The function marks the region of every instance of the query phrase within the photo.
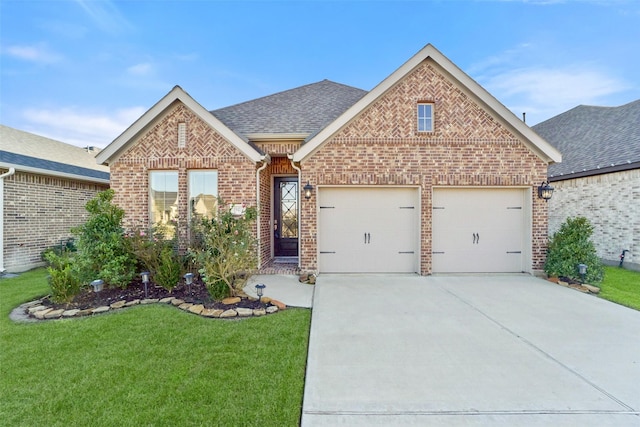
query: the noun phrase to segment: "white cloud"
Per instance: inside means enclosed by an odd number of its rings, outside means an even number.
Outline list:
[[[153,70],[153,66],[149,63],[141,63],[130,67],[127,70],[128,73],[133,75],[142,76],[149,75]]]
[[[133,107],[114,111],[109,113],[97,112],[90,112],[72,107],[57,109],[29,109],[24,111],[23,116],[29,123],[28,127],[31,132],[74,145],[85,146],[90,145],[102,147],[107,145],[123,132],[147,110],[142,107]]]
[[[61,58],[61,56],[55,53],[50,51],[42,45],[13,45],[5,48],[4,52],[10,56],[23,60],[39,63],[53,63],[58,62]]]
[[[126,20],[112,1],[108,0],[75,0],[78,5],[86,12],[93,21],[97,27],[108,33],[119,33],[123,31],[132,28],[131,24]]]

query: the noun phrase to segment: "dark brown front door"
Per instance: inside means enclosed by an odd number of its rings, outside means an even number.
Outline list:
[[[275,256],[298,256],[298,195],[299,193],[297,177],[279,177],[274,179],[274,252]]]

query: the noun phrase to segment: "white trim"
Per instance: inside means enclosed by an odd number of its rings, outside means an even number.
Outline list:
[[[110,180],[106,179],[102,179],[93,177],[89,177],[84,175],[79,175],[67,173],[45,169],[19,165],[4,163],[6,162],[0,162],[0,168],[15,168],[17,171],[57,177],[87,182],[105,184],[110,185]],[[95,172],[101,172],[100,170]],[[109,173],[108,171],[103,173]]]
[[[375,101],[394,85],[411,72],[428,58],[430,58],[452,77],[468,90],[489,109],[493,111],[508,124],[510,128],[524,139],[525,144],[547,163],[560,162],[562,158],[561,153],[538,135],[495,98],[447,58],[432,45],[428,44],[416,54],[374,88],[359,101],[326,127],[294,153],[293,158],[294,162],[301,162],[311,155],[335,134]]]
[[[240,150],[247,158],[257,163],[263,159],[263,155],[254,149],[197,102],[179,86],[175,86],[172,90],[150,109],[145,113],[117,138],[97,155],[96,159],[99,164],[109,164],[116,160],[123,151],[134,141],[136,137],[150,125],[166,110],[176,101],[181,102],[207,124],[217,132],[230,143]]]

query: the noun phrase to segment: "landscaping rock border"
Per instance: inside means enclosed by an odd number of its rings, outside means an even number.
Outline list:
[[[555,283],[561,286],[568,287],[579,291],[585,293],[597,294],[600,292],[600,288],[592,285],[580,283],[576,283],[568,282],[556,277],[551,278],[546,279],[553,283]]]
[[[266,297],[261,297],[261,302],[269,305],[264,308],[253,309],[230,306],[241,301],[239,297],[225,299],[221,302],[231,307],[224,309],[210,309],[201,304],[190,303],[178,298],[168,297],[161,299],[139,299],[128,301],[118,301],[112,304],[84,309],[55,309],[44,305],[42,299],[36,300],[22,304],[13,310],[10,315],[10,319],[16,322],[34,322],[48,320],[85,317],[110,312],[137,305],[160,304],[171,305],[186,312],[209,318],[219,318],[223,319],[236,318],[259,317],[278,312],[286,309],[286,305],[279,301]]]

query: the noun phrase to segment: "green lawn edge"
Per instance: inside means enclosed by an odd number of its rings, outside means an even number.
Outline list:
[[[600,297],[609,301],[617,303],[633,309],[640,310],[640,272],[625,269],[617,267],[605,267],[605,274],[604,279],[600,286]]]

